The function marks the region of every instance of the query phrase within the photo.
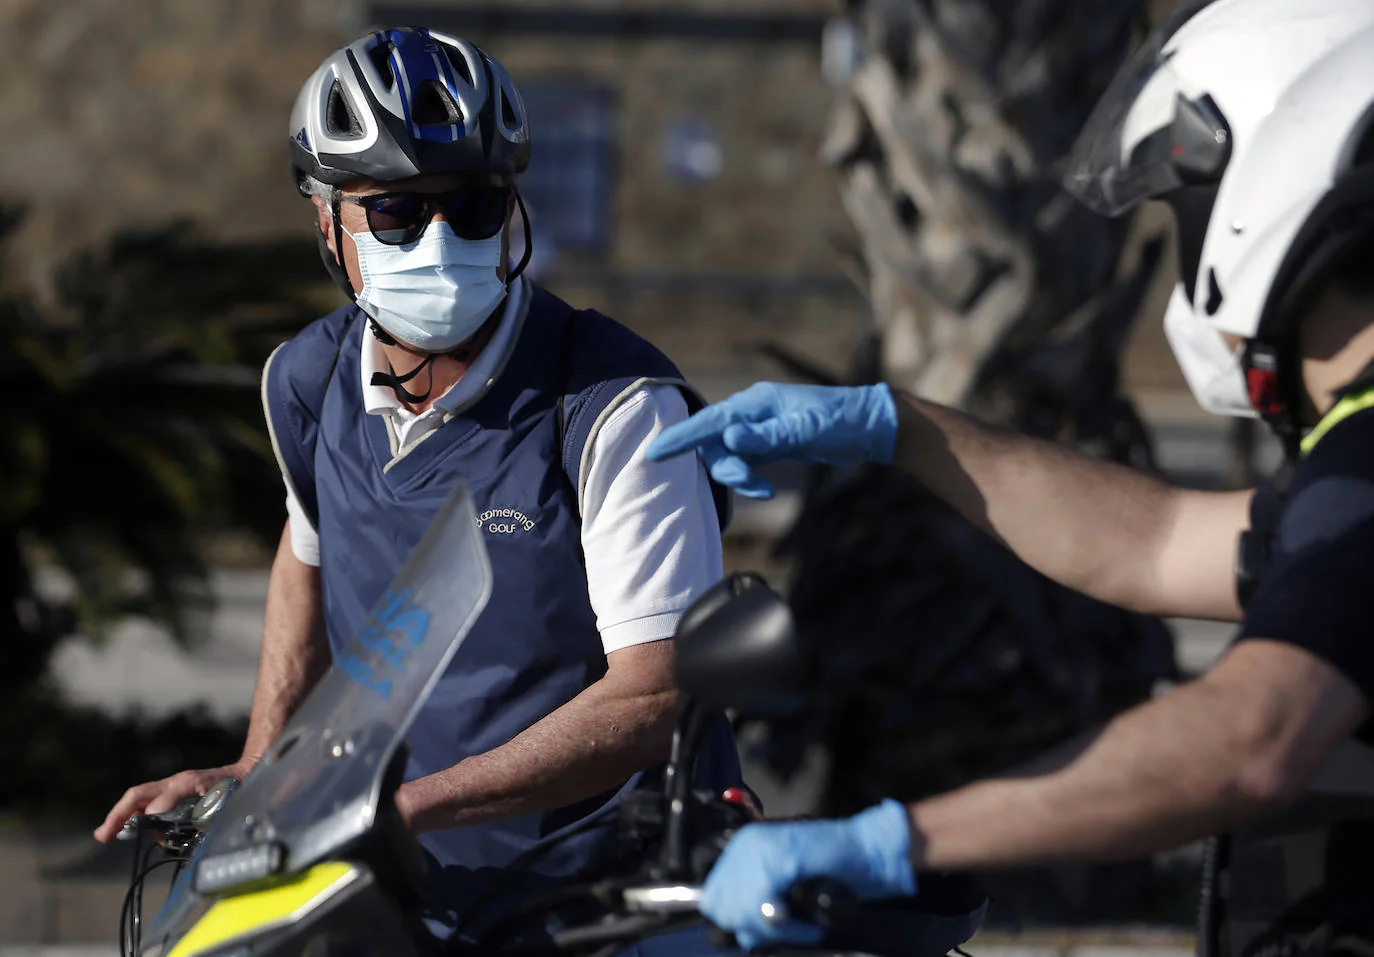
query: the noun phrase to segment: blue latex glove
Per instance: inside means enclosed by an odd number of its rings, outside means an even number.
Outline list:
[[[916,894],[916,879],[909,859],[910,829],[905,806],[893,800],[888,800],[849,819],[772,824],[752,824],[741,829],[732,839],[706,879],[700,910],[712,923],[734,933],[740,945],[748,949],[771,943],[814,945],[822,939],[821,928],[792,920],[774,921],[764,916],[763,905],[770,904],[776,909],[785,908],[790,887],[812,877],[828,877],[843,883],[863,901]]]
[[[750,498],[771,498],[774,487],[755,473],[754,465],[787,458],[849,467],[863,460],[885,463],[892,462],[898,425],[896,404],[887,386],[833,387],[779,384],[762,382],[702,410],[684,422],[665,429],[646,450],[650,460],[657,461],[695,448],[715,480]]]

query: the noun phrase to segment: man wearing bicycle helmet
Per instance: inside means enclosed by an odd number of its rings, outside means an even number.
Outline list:
[[[472,929],[500,911],[500,899],[477,915],[466,912],[481,898],[519,899],[608,866],[614,828],[585,826],[625,790],[658,782],[676,714],[670,638],[681,611],[722,573],[720,536],[729,500],[694,460],[650,464],[642,453],[651,439],[703,403],[662,353],[604,315],[574,309],[520,275],[531,251],[527,226],[522,262],[509,266],[509,226],[520,201],[517,179],[531,159],[531,136],[521,96],[501,64],[469,42],[435,31],[402,27],[368,34],[331,54],[302,88],[291,117],[290,145],[296,185],[312,202],[322,258],[351,303],[314,323],[275,352],[264,371],[263,406],[287,487],[288,519],[272,571],[261,667],[244,757],[231,768],[188,772],[129,790],[96,834],[107,841],[131,813],[162,810],[227,773],[242,776],[269,745],[334,653],[366,626],[370,610],[457,482],[472,488],[496,580],[490,602],[416,720],[398,809],[442,868],[435,895],[445,923]],[[700,786],[721,790],[741,782],[729,726],[719,725],[698,768]]]
[[[1069,161],[1068,189],[1094,209],[1116,216],[1151,198],[1168,203],[1178,223],[1181,276],[1164,320],[1169,340],[1198,402],[1215,413],[1264,417],[1290,450],[1292,479],[1258,492],[1195,492],[1058,447],[990,429],[956,412],[877,386],[852,389],[759,384],[664,433],[650,451],[657,458],[696,448],[716,479],[757,497],[772,493],[753,467],[785,456],[847,465],[866,460],[899,464],[1043,574],[1099,598],[1140,612],[1240,622],[1237,639],[1207,675],[1118,717],[1093,737],[1018,772],[905,807],[892,801],[846,821],[745,828],[709,877],[703,911],[750,943],[814,937],[814,929],[767,919],[790,882],[816,874],[839,876],[873,898],[918,891],[922,868],[976,869],[1142,855],[1223,831],[1231,833],[1214,862],[1229,871],[1228,890],[1208,898],[1202,953],[1313,953],[1374,942],[1374,914],[1367,893],[1374,840],[1371,764],[1343,759],[1374,739],[1369,712],[1374,692],[1374,375],[1374,5],[1367,0],[1194,0],[1160,27],[1108,91]]]

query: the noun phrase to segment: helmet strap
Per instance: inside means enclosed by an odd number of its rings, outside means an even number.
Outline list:
[[[532,233],[530,221],[523,199],[518,188],[511,186],[521,213],[525,241],[523,253],[521,259],[514,270],[507,276],[505,281],[508,285],[521,275],[526,268],[531,258],[532,252]]]
[[[434,387],[433,363],[439,354],[433,352],[408,373],[399,376],[378,371],[373,373],[370,384],[376,386],[386,386],[392,388],[398,396],[411,403],[418,403],[427,400]],[[428,370],[428,385],[424,393],[418,394],[410,392],[404,385],[415,378],[422,370]]]
[[[1250,338],[1246,343],[1242,358],[1242,363],[1251,405],[1281,441],[1288,462],[1296,462],[1299,456],[1302,432],[1300,420],[1300,401],[1294,386],[1295,369],[1288,368],[1281,361],[1281,350],[1270,341]]]
[[[488,341],[505,309],[504,301],[475,333],[448,353],[429,353],[422,362],[408,373],[400,376],[375,370],[370,380],[370,385],[390,387],[401,398],[408,402],[415,403],[426,401],[434,388],[432,363],[441,355],[446,355],[460,362],[469,362],[474,352]],[[421,355],[400,342],[372,318],[368,317],[370,329],[374,337],[383,345],[396,346],[414,355]],[[420,370],[429,368],[429,385],[423,394],[412,393],[403,385],[417,376]]]
[[[335,239],[335,248],[331,252],[324,232],[317,227],[317,246],[324,265],[330,276],[351,302],[356,302],[356,295],[347,272],[342,253],[342,234],[340,190],[335,186],[330,186],[329,201]]]
[[[381,344],[389,346],[400,345],[399,341],[382,327],[374,318],[368,315],[368,322],[373,335]]]

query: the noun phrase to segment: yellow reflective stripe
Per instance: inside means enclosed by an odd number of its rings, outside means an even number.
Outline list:
[[[1306,456],[1328,432],[1342,421],[1355,413],[1374,406],[1374,385],[1368,389],[1345,397],[1335,404],[1316,426],[1301,442],[1301,453]]]
[[[304,873],[273,882],[268,886],[222,898],[215,903],[172,949],[167,957],[188,957],[222,945],[250,933],[289,923],[317,907],[352,883],[359,873],[354,866],[341,862],[326,862],[313,867]]]

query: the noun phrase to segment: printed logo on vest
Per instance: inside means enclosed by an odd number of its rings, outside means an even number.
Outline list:
[[[519,510],[508,508],[491,508],[477,516],[477,526],[492,534],[514,534],[533,531],[536,523]]]

